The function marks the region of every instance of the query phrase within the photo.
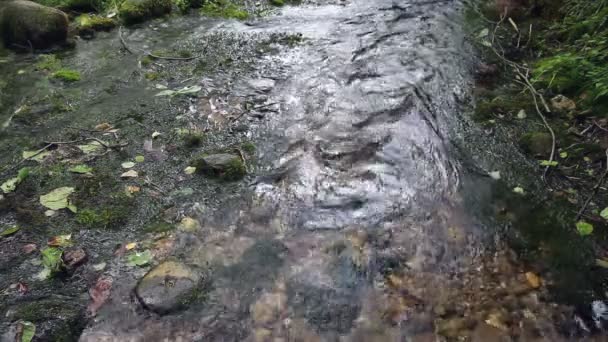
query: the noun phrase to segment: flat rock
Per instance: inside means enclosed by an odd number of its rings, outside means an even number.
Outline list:
[[[173,261],[166,261],[150,270],[139,282],[135,290],[135,294],[142,305],[148,309],[157,313],[163,314],[178,310],[184,307],[195,296],[202,277],[196,270],[182,263]]]

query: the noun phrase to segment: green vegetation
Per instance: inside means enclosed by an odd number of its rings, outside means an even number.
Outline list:
[[[285,1],[283,0],[270,0],[270,3],[275,6],[283,6],[285,5]]]
[[[80,31],[81,30],[106,31],[110,30],[116,26],[116,22],[111,18],[104,17],[96,15],[84,14],[76,18],[76,22],[78,23]]]
[[[60,69],[52,74],[53,78],[59,79],[66,82],[75,82],[80,80],[81,76],[79,72],[77,71],[72,70],[68,69]]]
[[[119,17],[127,24],[136,24],[152,18],[160,17],[170,13],[173,5],[171,0],[126,0],[119,6]]]
[[[36,63],[35,67],[40,70],[50,71],[54,71],[59,69],[61,68],[61,64],[59,59],[54,55],[41,55],[40,54],[38,63]]]
[[[214,17],[231,18],[241,20],[246,20],[249,16],[247,12],[242,8],[234,3],[228,0],[212,0],[202,6],[201,11],[202,14],[207,16]]]

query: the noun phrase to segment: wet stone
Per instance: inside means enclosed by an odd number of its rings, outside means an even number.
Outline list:
[[[245,176],[246,172],[244,164],[240,156],[234,154],[220,153],[221,154],[203,155],[196,158],[195,159],[192,166],[196,167],[197,171],[198,172],[208,176],[219,178],[225,180],[238,180]]]
[[[142,278],[135,289],[135,293],[138,299],[143,306],[150,310],[160,314],[168,313],[174,311],[184,308],[191,300],[195,299],[198,292],[200,282],[202,277],[197,271],[182,263],[171,261],[166,261],[152,269]]]
[[[64,252],[62,256],[64,264],[68,270],[72,270],[84,264],[87,260],[87,253],[81,248],[73,248]]]

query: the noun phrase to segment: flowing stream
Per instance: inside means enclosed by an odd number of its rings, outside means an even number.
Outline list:
[[[5,89],[5,117],[13,129],[3,132],[3,161],[16,160],[10,146],[28,147],[63,137],[70,127],[91,127],[102,122],[114,123],[130,143],[120,155],[112,153],[93,161],[118,178],[121,160],[143,152],[147,160],[140,169],[147,177],[144,187],[154,189],[139,199],[123,228],[89,232],[71,219],[52,219],[53,233],[70,226],[75,239],[89,252],[89,264],[107,262],[105,273],[113,278],[112,295],[85,327],[79,341],[432,341],[438,335],[454,339],[461,335],[475,341],[524,340],[566,341],[574,334],[576,322],[589,326],[568,307],[553,303],[547,288],[532,286],[524,274],[532,270],[503,243],[489,216],[492,179],[472,173],[458,143],[473,138],[465,114],[470,98],[472,56],[463,31],[462,4],[449,0],[341,0],[286,6],[271,15],[248,21],[214,20],[192,16],[156,21],[121,33],[135,52],[156,49],[187,50],[202,58],[192,61],[156,60],[152,66],[143,66],[139,55],[126,53],[115,30],[78,43],[76,50],[64,53],[61,61],[84,72],[81,83],[58,86],[34,73],[13,76],[13,89]],[[175,223],[187,216],[199,221],[196,232],[177,230],[164,240],[170,247],[156,259],[171,258],[205,270],[206,286],[200,299],[176,314],[158,315],[141,308],[132,290],[148,269],[127,267],[114,252],[118,243],[146,240],[140,228],[169,215]],[[255,143],[255,157],[246,158],[249,175],[241,182],[224,183],[183,175],[189,157],[208,146],[229,146],[246,140]],[[30,286],[36,297],[77,303],[81,312],[89,299],[87,293],[100,272],[87,268],[75,279]],[[56,114],[42,101],[33,103],[34,113],[24,120],[12,116],[23,98],[51,98],[59,93],[74,109]],[[176,128],[203,129],[207,140],[200,149],[183,149],[171,137]],[[14,251],[2,260],[22,265],[6,272],[8,285],[36,271],[30,260]],[[203,88],[197,96],[158,97],[157,83],[172,89],[198,85]],[[18,241],[44,241],[49,232],[38,232]],[[145,67],[161,75],[158,81],[145,80]],[[27,70],[35,61],[26,59],[14,64]],[[3,222],[20,222],[19,216],[4,214]],[[482,142],[474,148],[491,151],[495,148]],[[156,140],[150,138],[154,130],[163,133]],[[18,307],[21,302],[13,299],[8,305]]]

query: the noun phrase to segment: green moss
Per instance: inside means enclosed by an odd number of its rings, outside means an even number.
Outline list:
[[[171,224],[164,221],[158,221],[160,222],[155,222],[148,225],[144,227],[143,231],[150,233],[162,233],[171,231],[175,229],[175,226]]]
[[[73,341],[78,339],[78,336],[83,329],[86,321],[80,318],[84,316],[83,308],[73,303],[66,302],[65,300],[43,299],[35,301],[22,303],[15,307],[15,311],[14,316],[16,320],[21,320],[28,321],[40,325],[39,330],[44,329],[44,339],[51,341]]]
[[[553,140],[550,134],[545,132],[532,132],[523,135],[520,140],[519,143],[520,146],[525,152],[530,153],[536,156],[541,156],[545,157],[549,156],[552,148],[552,144]]]
[[[283,6],[285,5],[285,1],[283,0],[270,0],[270,4],[272,4],[274,6]]]
[[[210,2],[203,5],[201,9],[201,13],[207,16],[214,17],[231,18],[241,20],[246,20],[250,15],[243,9],[234,3],[227,0],[214,0]]]
[[[153,63],[153,59],[149,56],[147,55],[143,57],[142,57],[140,61],[141,65],[145,67],[151,65]]]
[[[199,146],[204,142],[205,136],[203,132],[197,130],[182,129],[178,130],[178,135],[183,142],[184,146],[191,148]]]
[[[105,31],[109,31],[116,26],[116,22],[111,18],[104,17],[96,15],[84,14],[76,18],[76,22],[78,23],[80,30]]]
[[[155,81],[159,79],[160,78],[160,74],[156,72],[148,72],[145,74],[145,78],[150,81]]]
[[[39,70],[51,71],[55,71],[61,68],[61,64],[59,59],[54,55],[41,55],[39,56],[39,60],[35,65],[35,67]]]
[[[212,158],[218,155],[210,155],[203,153],[194,158],[191,164],[192,166],[196,167],[197,173],[225,181],[234,181],[242,179],[247,173],[246,168],[241,158],[235,155],[231,155],[231,158],[226,158],[219,162],[209,162],[208,158]],[[226,154],[222,154],[225,156],[230,156]]]
[[[160,17],[170,13],[173,5],[171,0],[125,0],[119,8],[119,17],[127,24],[136,24],[152,18]]]
[[[256,147],[252,142],[245,142],[240,145],[241,149],[247,153],[247,154],[251,155],[255,153]]]
[[[52,77],[67,82],[75,82],[80,80],[81,76],[79,72],[77,71],[72,70],[68,69],[60,69],[52,74]]]

